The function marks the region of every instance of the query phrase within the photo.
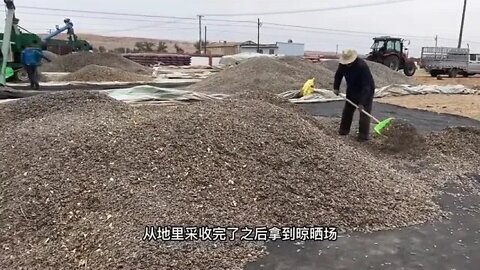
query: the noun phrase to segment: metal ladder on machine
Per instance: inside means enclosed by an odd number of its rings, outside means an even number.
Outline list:
[[[3,0],[7,8],[7,12],[5,24],[5,28],[3,37],[2,48],[1,53],[2,51],[2,64],[0,74],[0,84],[6,87],[6,70],[9,57],[11,52],[11,48],[10,46],[12,27],[15,14],[15,6],[13,0]]]

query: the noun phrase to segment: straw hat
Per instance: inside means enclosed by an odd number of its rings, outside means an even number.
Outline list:
[[[351,49],[348,49],[343,51],[341,56],[339,60],[340,64],[346,65],[351,63],[355,61],[357,59],[358,55],[356,51]]]

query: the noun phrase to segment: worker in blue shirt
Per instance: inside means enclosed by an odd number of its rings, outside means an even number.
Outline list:
[[[41,60],[44,59],[51,63],[51,60],[47,58],[39,48],[27,47],[22,51],[21,56],[21,61],[25,70],[27,72],[31,87],[38,90],[40,86],[38,80],[37,66],[41,64]]]

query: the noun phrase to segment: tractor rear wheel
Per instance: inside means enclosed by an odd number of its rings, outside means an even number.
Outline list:
[[[392,70],[397,71],[399,70],[400,62],[399,58],[395,56],[391,55],[384,59],[383,63]]]
[[[414,75],[416,71],[416,67],[415,63],[411,62],[406,62],[405,65],[404,70],[404,74],[407,76],[412,76]]]
[[[16,71],[14,77],[16,81],[24,83],[25,82],[29,82],[29,78],[27,72],[23,69],[19,69],[21,70]]]

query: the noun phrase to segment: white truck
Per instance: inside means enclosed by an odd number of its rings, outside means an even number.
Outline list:
[[[431,74],[432,77],[436,77],[439,75],[447,75],[453,79],[459,75],[466,77],[477,74],[480,74],[480,54],[471,54],[469,50],[470,49],[446,47],[422,47],[421,62],[421,67]]]

